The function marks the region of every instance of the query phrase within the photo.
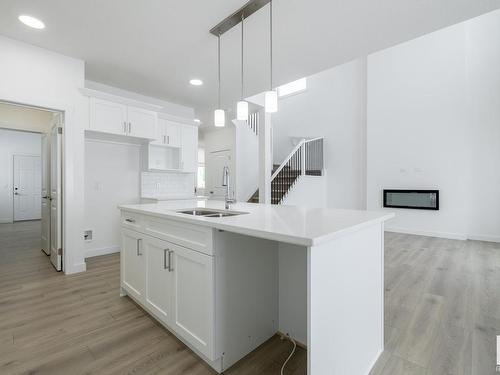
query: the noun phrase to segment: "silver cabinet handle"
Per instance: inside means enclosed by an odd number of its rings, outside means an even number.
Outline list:
[[[167,144],[169,144],[169,135],[165,136],[167,137]]]
[[[168,267],[169,269],[169,265],[167,268],[167,252],[169,251],[168,249],[164,249],[164,269],[165,271]],[[170,261],[170,256],[169,259]]]
[[[140,251],[140,244],[142,240],[143,239],[137,239],[137,240],[136,244],[137,256],[141,256],[143,255]]]
[[[175,271],[174,270],[172,266],[172,260],[171,256],[174,251],[170,250],[168,252],[168,268],[169,272]]]
[[[125,221],[131,223],[135,223],[135,220],[134,219],[126,218]]]
[[[124,120],[123,125],[123,129],[124,133],[127,133],[127,124]]]

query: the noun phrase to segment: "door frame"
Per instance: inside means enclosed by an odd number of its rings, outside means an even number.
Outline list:
[[[14,190],[15,178],[15,157],[17,156],[38,157],[42,158],[42,154],[38,155],[26,153],[16,153],[12,154],[12,165],[11,163],[12,169],[12,176],[10,176],[12,179],[12,187]],[[12,223],[16,222],[15,217],[15,208],[14,191],[12,191]],[[42,135],[43,135],[43,133],[37,132],[30,132]],[[43,172],[42,170],[42,166],[40,165],[41,171],[41,175],[40,173],[41,176]],[[9,129],[7,130],[11,130],[15,131],[17,130]]]
[[[67,156],[66,149],[66,144],[71,141],[66,131],[68,122],[74,124],[76,121],[76,109],[72,106],[57,104],[49,106],[18,102],[6,99],[0,98],[0,102],[6,104],[22,107],[37,109],[61,114],[61,126],[63,130],[61,140],[61,185],[62,205],[61,220],[62,242],[62,271],[67,274],[68,265],[72,265],[71,260],[74,258],[72,253],[65,250],[72,248],[68,244],[69,242],[67,232],[68,234],[67,210],[68,192],[68,182],[66,178],[66,160]],[[71,273],[81,272],[86,270],[86,265],[84,261],[78,268],[71,267]],[[10,130],[21,131],[36,133],[41,132],[21,129],[9,128],[3,124],[2,128]]]

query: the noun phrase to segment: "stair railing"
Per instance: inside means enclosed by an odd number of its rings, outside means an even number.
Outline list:
[[[259,112],[254,112],[256,113],[250,113],[248,116],[247,124],[255,135],[258,135],[259,131],[259,124],[260,120],[259,116]]]
[[[299,142],[271,176],[271,204],[280,204],[283,199],[287,194],[296,181],[299,176],[304,175],[323,176],[323,138],[319,137],[312,139],[303,139]]]

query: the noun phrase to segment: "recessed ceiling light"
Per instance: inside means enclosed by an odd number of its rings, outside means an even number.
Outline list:
[[[203,81],[199,79],[191,79],[189,82],[190,84],[195,86],[199,86],[203,84]]]
[[[43,29],[45,28],[45,24],[40,20],[34,17],[27,15],[21,15],[18,17],[19,21],[28,26],[37,29]]]
[[[200,119],[196,118],[195,117],[194,122],[199,123],[201,123]]]

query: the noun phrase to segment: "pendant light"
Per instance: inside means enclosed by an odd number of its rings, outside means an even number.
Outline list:
[[[272,13],[272,0],[270,0],[270,48],[270,87],[269,91],[265,92],[265,113],[273,113],[277,112],[278,108],[278,98],[277,91],[273,90],[273,40]]]
[[[248,120],[248,102],[244,101],[244,16],[242,13],[241,22],[241,98],[239,102],[238,100],[237,107],[237,120],[243,121]]]
[[[219,108],[214,111],[214,126],[217,127],[224,127],[225,125],[225,113],[223,109],[221,109],[221,72],[220,49],[220,33],[218,36],[218,107]]]

